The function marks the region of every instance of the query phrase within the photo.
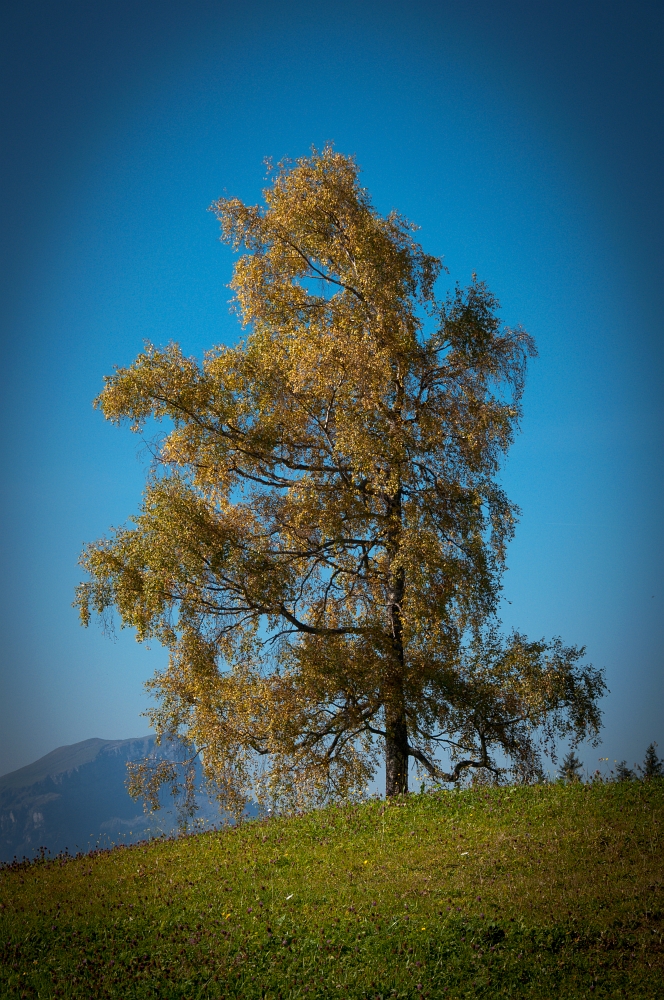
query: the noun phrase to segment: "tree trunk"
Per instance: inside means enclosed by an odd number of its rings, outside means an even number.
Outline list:
[[[385,759],[386,767],[386,797],[408,793],[408,738],[406,720],[402,712],[386,719]]]
[[[406,587],[406,578],[403,566],[394,565],[400,550],[403,518],[401,485],[386,503],[389,525],[386,549],[390,564],[390,583],[387,602],[390,627],[391,662],[389,666],[384,700],[385,725],[386,797],[408,793],[408,734],[404,698],[405,659],[404,654],[402,608]],[[397,383],[394,408],[395,418],[400,421],[403,396],[403,387]]]

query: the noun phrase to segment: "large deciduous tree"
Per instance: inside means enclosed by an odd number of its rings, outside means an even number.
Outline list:
[[[538,772],[543,734],[597,735],[602,674],[579,663],[583,650],[514,635],[504,640],[491,624],[516,511],[495,480],[518,423],[527,358],[536,352],[527,332],[500,327],[495,299],[478,279],[440,301],[434,290],[443,265],[415,242],[413,225],[395,212],[383,217],[373,207],[352,159],[327,148],[275,170],[262,207],[225,197],[212,206],[221,224],[222,240],[242,251],[230,286],[247,338],[234,347],[216,346],[198,363],[174,345],[159,349],[149,345],[133,364],[110,375],[96,403],[111,422],[128,421],[136,432],[152,417],[165,423],[140,513],[110,538],[87,546],[81,560],[90,577],[77,591],[83,620],[115,610],[141,641],[155,638],[170,650],[169,666],[149,683],[157,699],[152,719],[160,735],[181,735],[202,758],[205,773],[225,806],[239,809],[247,796],[308,802],[355,793],[365,786],[384,750],[387,795],[407,792],[409,757],[439,780],[456,780],[471,768],[500,773],[496,753],[524,777]],[[135,780],[148,794],[173,774],[163,765],[139,770]],[[438,750],[449,751],[451,771],[442,770]]]

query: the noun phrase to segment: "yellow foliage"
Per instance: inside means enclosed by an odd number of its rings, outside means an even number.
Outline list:
[[[573,666],[580,653],[512,637],[506,649],[481,631],[495,608],[505,553],[517,513],[493,479],[517,425],[527,359],[535,350],[525,331],[500,328],[492,295],[478,279],[441,301],[434,291],[443,264],[415,242],[415,227],[396,213],[381,217],[360,185],[356,162],[329,147],[276,169],[263,206],[247,206],[233,197],[214,203],[223,239],[240,252],[231,285],[246,341],[211,349],[201,361],[184,357],[178,346],[147,347],[130,367],[115,370],[97,401],[106,418],[139,430],[150,417],[166,423],[156,464],[140,513],[110,539],[88,545],[81,560],[91,579],[78,589],[82,620],[115,609],[140,640],[156,638],[171,650],[170,665],[149,684],[159,703],[151,718],[160,734],[181,734],[202,758],[205,773],[226,806],[239,811],[246,797],[296,805],[359,793],[373,772],[381,739],[386,751],[388,793],[406,791],[409,756],[438,777],[455,780],[468,767],[494,767],[490,747],[500,746],[527,770],[537,766],[529,731],[553,714],[559,723],[583,685]],[[151,790],[174,774],[145,767],[137,772],[135,790]],[[596,726],[597,677],[574,731]],[[439,742],[450,748],[457,767],[447,776],[434,759]]]

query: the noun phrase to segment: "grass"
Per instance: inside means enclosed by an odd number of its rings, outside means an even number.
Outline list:
[[[664,995],[663,909],[662,904],[664,781],[503,788],[415,795],[399,801],[328,809],[293,819],[272,819],[170,841],[157,841],[88,856],[15,866],[0,871],[0,997],[169,998],[384,998],[605,997],[654,998]]]

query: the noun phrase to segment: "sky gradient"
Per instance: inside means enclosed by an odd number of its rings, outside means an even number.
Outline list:
[[[396,208],[421,226],[419,237],[427,251],[444,256],[452,282],[468,283],[474,270],[499,298],[505,323],[522,325],[536,338],[540,356],[530,367],[522,431],[503,470],[503,484],[523,512],[509,555],[501,615],[506,627],[587,646],[589,660],[607,671],[604,744],[582,754],[590,770],[599,756],[641,761],[647,742],[664,740],[662,705],[664,659],[662,321],[663,142],[662,5],[597,2],[339,3],[77,2],[2,5],[2,269],[2,646],[0,650],[0,774],[28,763],[57,746],[93,737],[124,739],[145,733],[143,683],[164,660],[163,650],[139,647],[127,631],[110,640],[96,626],[82,630],[71,605],[80,549],[138,509],[148,452],[129,431],[112,428],[91,405],[105,374],[132,361],[146,338],[160,345],[175,339],[192,355],[240,335],[227,307],[233,255],[219,243],[209,204],[226,192],[255,204],[265,183],[264,158],[298,157],[331,139],[342,153],[355,154],[378,210]]]

